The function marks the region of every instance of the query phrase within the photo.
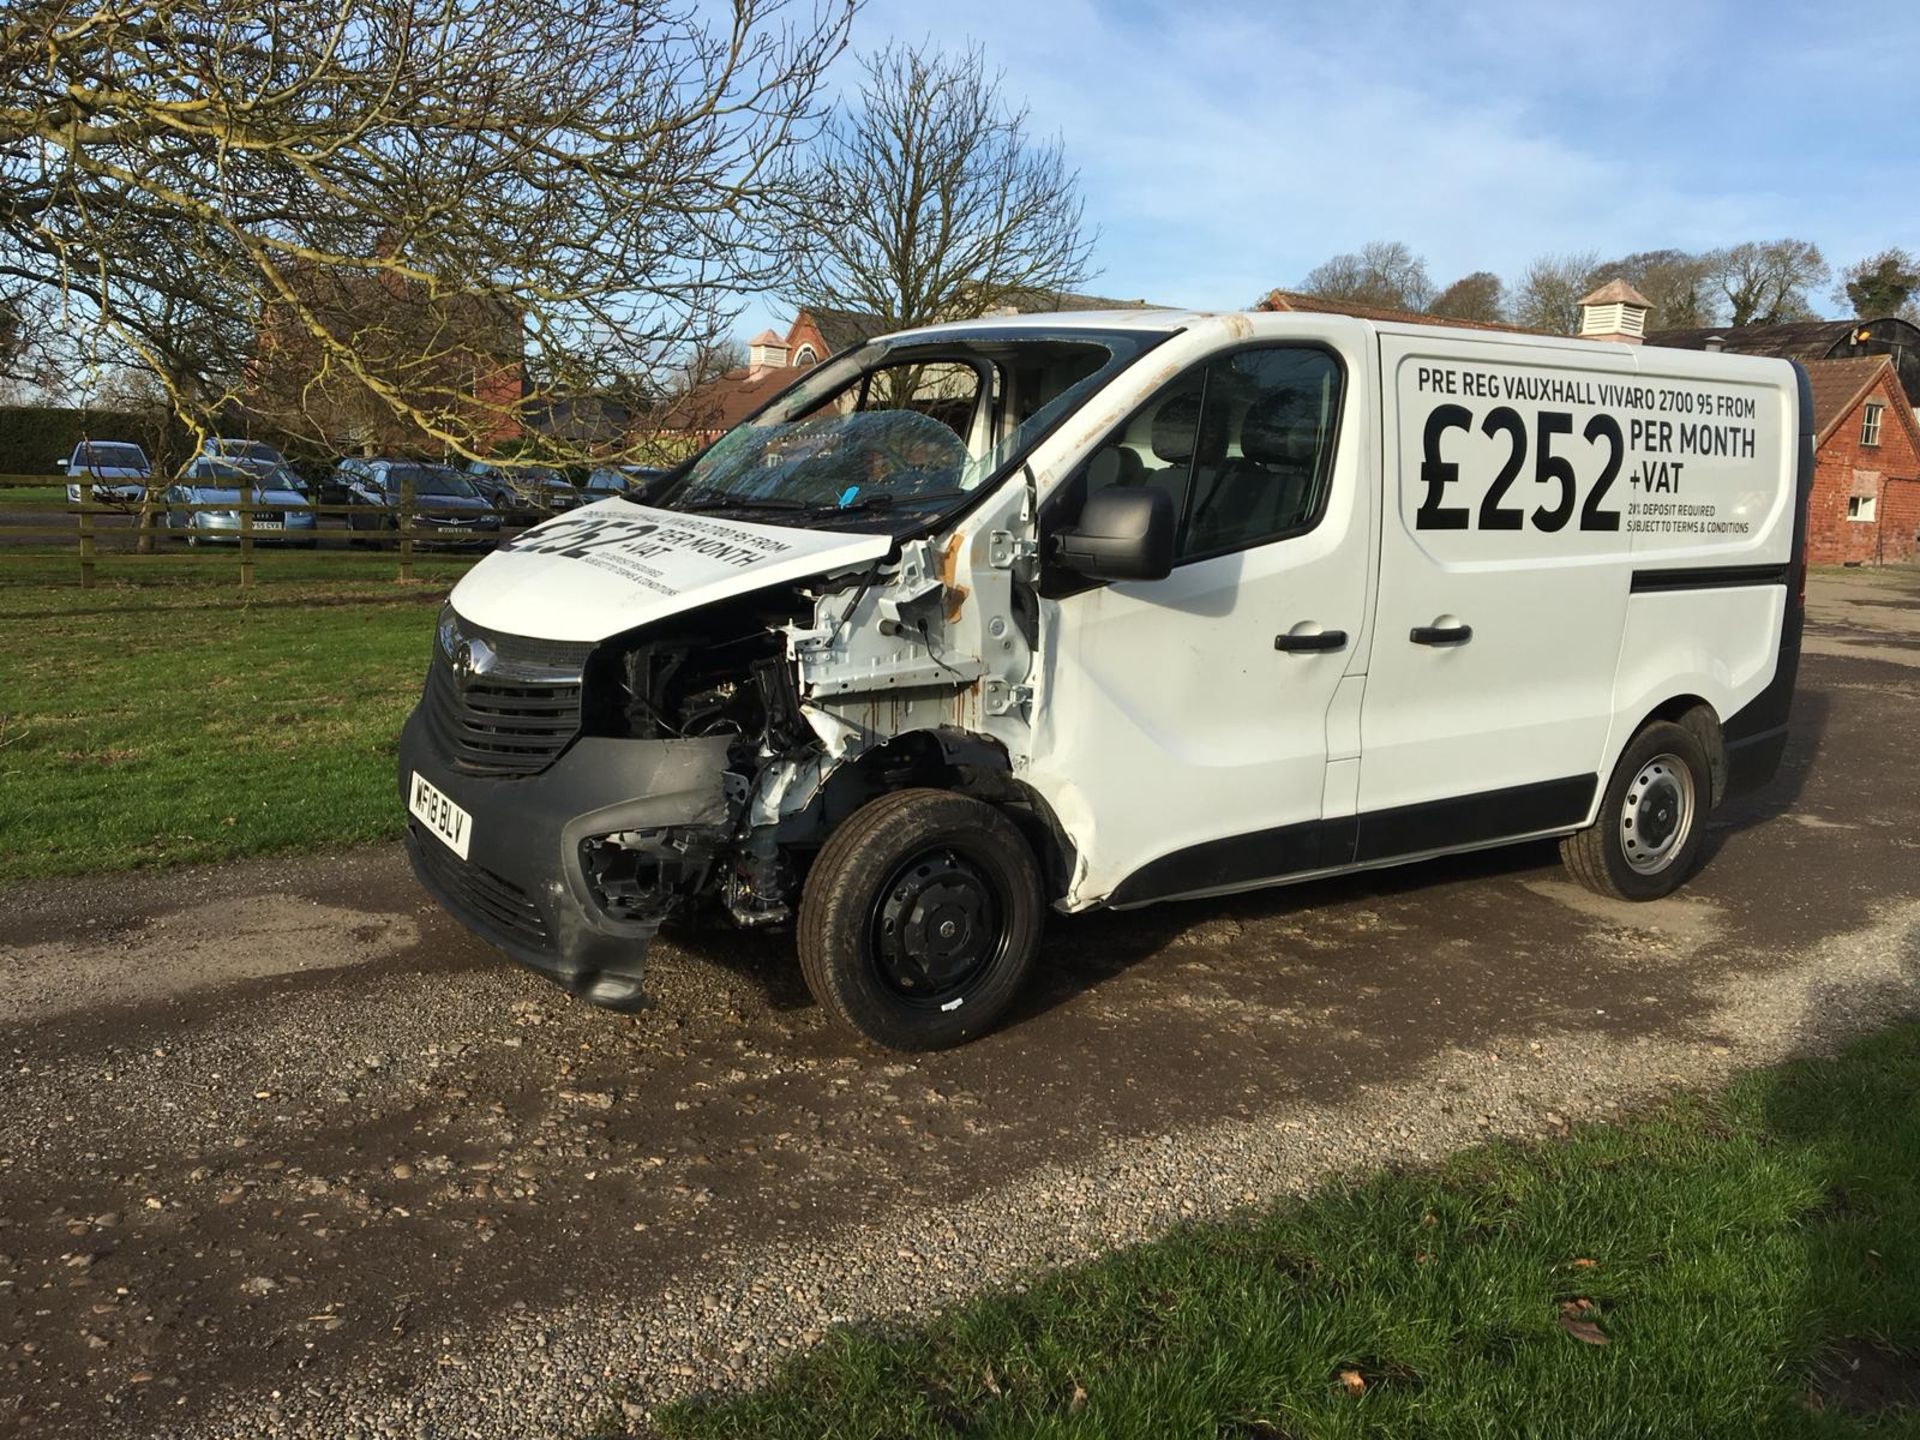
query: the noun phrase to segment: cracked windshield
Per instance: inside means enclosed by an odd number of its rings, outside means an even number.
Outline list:
[[[1088,393],[1159,337],[1144,333],[1082,334],[1070,340],[1045,336],[930,347],[874,345],[828,366],[766,412],[728,432],[693,465],[666,503],[690,510],[787,510],[818,513],[946,507],[1019,459]]]

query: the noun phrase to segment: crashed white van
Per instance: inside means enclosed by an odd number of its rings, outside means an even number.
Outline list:
[[[979,321],[887,336],[823,364],[648,495],[607,500],[543,524],[472,569],[443,613],[424,694],[403,735],[398,772],[416,873],[441,903],[494,945],[600,1005],[638,1006],[647,945],[668,918],[716,912],[745,927],[793,922],[805,980],[834,1019],[886,1047],[931,1048],[977,1036],[1009,1007],[1034,963],[1047,907],[1067,912],[1240,890],[1551,835],[1582,882],[1632,900],[1668,894],[1696,863],[1707,812],[1733,789],[1767,779],[1780,759],[1799,650],[1802,517],[1812,464],[1804,380],[1783,361],[1321,316],[1134,312]]]

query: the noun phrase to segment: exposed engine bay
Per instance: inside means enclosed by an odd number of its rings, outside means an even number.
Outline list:
[[[838,821],[881,793],[922,784],[981,795],[1029,818],[1041,854],[1060,854],[1057,826],[1015,777],[1026,748],[1036,606],[1020,576],[1027,552],[1000,533],[983,597],[953,583],[957,546],[943,556],[926,540],[907,543],[896,560],[868,569],[758,591],[666,620],[601,644],[589,660],[583,684],[583,734],[640,741],[699,742],[718,772],[725,822],[600,834],[581,842],[580,864],[595,900],[609,919],[644,926],[715,906],[742,927],[773,925],[792,918],[809,864]]]

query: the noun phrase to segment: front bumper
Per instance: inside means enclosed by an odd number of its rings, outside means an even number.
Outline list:
[[[722,781],[728,738],[663,741],[638,741],[581,737],[547,768],[533,775],[504,777],[473,774],[455,767],[438,747],[422,709],[415,709],[402,731],[396,780],[403,807],[417,773],[472,816],[468,858],[464,861],[418,822],[409,821],[405,844],[415,876],[433,898],[466,927],[516,961],[595,1003],[626,1009],[645,1003],[641,985],[647,949],[660,924],[612,917],[596,898],[582,866],[581,845],[594,837],[629,830],[725,826],[729,814]]]
[[[268,529],[256,520],[250,527],[254,544],[271,544],[311,540],[316,532],[316,518],[313,513],[289,510],[279,524]],[[202,540],[239,543],[243,535],[239,518],[207,512],[197,512],[190,517],[187,531]]]

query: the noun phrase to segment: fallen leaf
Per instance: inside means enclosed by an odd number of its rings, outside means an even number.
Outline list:
[[[1365,1378],[1357,1371],[1352,1369],[1343,1369],[1338,1372],[1338,1378],[1349,1395],[1357,1396],[1365,1392],[1366,1386]]]
[[[1583,1297],[1561,1303],[1557,1322],[1564,1332],[1583,1343],[1596,1346],[1606,1346],[1610,1341],[1595,1323],[1581,1317],[1593,1307],[1591,1301]]]
[[[1598,1268],[1598,1261],[1588,1258],[1576,1258],[1571,1263],[1572,1268],[1583,1269],[1593,1269]]]
[[[1002,1389],[998,1382],[991,1366],[986,1369],[984,1376],[984,1384],[989,1393],[998,1399],[1003,1393]]]
[[[1087,1392],[1076,1382],[1069,1404],[1069,1413],[1078,1413],[1085,1405],[1087,1398]]]

